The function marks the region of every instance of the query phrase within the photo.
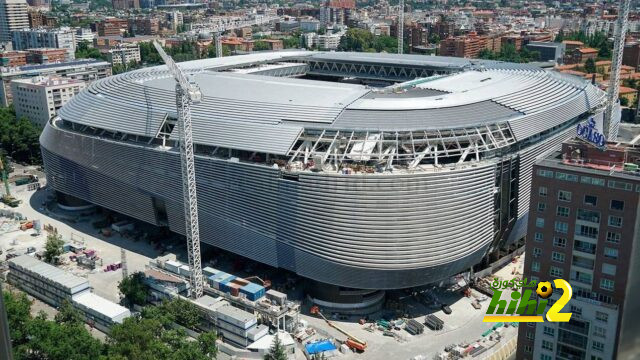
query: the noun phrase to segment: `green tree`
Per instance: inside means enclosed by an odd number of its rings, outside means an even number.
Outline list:
[[[81,59],[88,58],[106,60],[106,55],[102,54],[97,48],[92,47],[88,41],[85,40],[80,42],[76,48],[75,56],[77,59]]]
[[[140,272],[135,272],[122,280],[118,285],[119,292],[124,296],[123,300],[125,305],[131,308],[134,304],[141,305],[145,304],[148,296],[148,286],[144,282],[145,277],[144,273]]]
[[[41,314],[29,322],[29,341],[20,352],[28,354],[25,358],[32,359],[67,360],[95,359],[99,358],[102,352],[102,344],[91,336],[82,323],[71,323],[59,324],[53,321],[47,320],[45,315]]]
[[[73,325],[82,325],[83,319],[81,313],[75,308],[72,305],[69,301],[65,299],[62,302],[54,319],[58,324]]]
[[[629,102],[627,98],[625,97],[621,97],[619,98],[620,102],[620,105],[625,107],[628,106],[629,106]]]
[[[24,293],[15,294],[7,291],[3,291],[4,302],[7,314],[10,335],[14,346],[22,345],[28,341],[28,326],[31,319],[30,311],[31,309],[31,303]]]
[[[266,41],[259,40],[254,43],[253,51],[261,51],[270,50],[270,46],[269,45]]]
[[[39,137],[42,129],[32,123],[26,117],[17,118],[13,106],[3,108],[0,107],[0,147],[17,162],[22,162],[30,164],[41,164],[42,162],[40,150]]]
[[[48,235],[45,245],[45,249],[44,256],[46,262],[50,263],[54,263],[57,259],[63,252],[63,248],[64,242],[60,234],[52,233]]]
[[[287,356],[285,347],[283,346],[279,337],[276,332],[276,335],[274,336],[274,340],[268,354],[265,355],[264,359],[267,360],[287,360]]]
[[[217,338],[217,334],[213,331],[209,331],[199,335],[198,340],[201,352],[206,356],[210,358],[216,358],[218,350],[216,343]]]
[[[584,68],[585,68],[585,72],[590,73],[596,73],[597,70],[596,69],[595,61],[591,58],[590,58],[586,60]]]

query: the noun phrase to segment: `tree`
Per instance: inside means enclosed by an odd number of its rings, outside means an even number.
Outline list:
[[[253,51],[259,51],[270,50],[270,48],[269,44],[265,41],[263,41],[259,40],[254,43]]]
[[[31,308],[31,303],[24,293],[15,294],[7,291],[3,291],[4,302],[7,314],[10,336],[14,346],[18,346],[27,342],[28,338],[28,325],[31,318],[30,312]]]
[[[32,123],[26,117],[17,118],[13,106],[4,108],[0,108],[0,147],[17,162],[22,162],[30,164],[42,164],[40,149],[39,138],[42,129]]]
[[[629,106],[629,100],[625,97],[621,97],[619,98],[620,102],[620,105],[625,107],[628,106]]]
[[[135,304],[140,305],[144,305],[146,302],[148,294],[148,286],[144,283],[145,277],[144,273],[140,272],[135,272],[122,280],[118,285],[119,292],[124,296],[123,300],[127,307],[131,307]]]
[[[74,325],[82,325],[83,319],[81,313],[75,308],[72,305],[69,301],[65,299],[62,302],[59,308],[57,313],[54,318],[55,322],[59,324]]]
[[[48,235],[45,245],[45,250],[44,257],[46,262],[50,263],[54,263],[57,259],[63,252],[63,248],[64,242],[60,234],[52,233]]]
[[[597,70],[596,69],[595,61],[591,58],[590,58],[586,60],[585,65],[585,71],[588,73],[596,73]]]
[[[79,43],[76,49],[75,56],[78,59],[89,58],[106,60],[106,56],[104,55],[96,48],[91,47],[91,45],[88,41],[84,40]]]
[[[198,344],[199,342],[201,352],[206,356],[210,358],[216,358],[218,350],[216,343],[217,339],[217,335],[214,331],[211,331],[200,334],[198,338]]]
[[[61,324],[47,320],[45,315],[41,314],[29,322],[29,341],[21,351],[24,351],[30,359],[66,360],[96,359],[99,358],[102,352],[102,344],[91,336],[82,323],[69,323]]]
[[[285,347],[283,346],[277,332],[274,338],[274,340],[268,354],[265,355],[264,360],[287,360],[287,356]]]

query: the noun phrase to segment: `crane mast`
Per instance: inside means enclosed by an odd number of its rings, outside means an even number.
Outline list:
[[[185,231],[187,242],[188,259],[191,272],[190,279],[193,297],[198,298],[202,296],[204,287],[201,261],[197,198],[193,141],[192,134],[191,105],[199,103],[202,95],[199,87],[186,76],[173,60],[163,49],[158,42],[154,40],[154,45],[176,82],[176,102],[180,139],[180,150],[185,223]]]
[[[404,26],[404,0],[399,0],[399,11],[397,29],[397,34],[398,54],[403,54]]]
[[[605,115],[604,127],[603,131],[608,141],[615,141],[618,135],[620,117],[615,114],[617,108],[619,93],[620,75],[626,34],[628,27],[628,16],[630,8],[630,0],[621,0],[620,7],[618,12],[617,27],[615,36],[612,62],[611,75],[607,92],[607,105]]]

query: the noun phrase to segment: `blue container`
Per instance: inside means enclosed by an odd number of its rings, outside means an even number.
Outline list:
[[[250,283],[240,289],[240,292],[246,295],[247,299],[252,300],[250,301],[255,301],[259,299],[264,296],[266,291],[264,287],[260,285],[254,283]]]
[[[231,281],[236,278],[236,277],[227,273],[221,272],[211,277],[210,278],[211,286],[216,289],[218,289],[223,291],[225,290],[220,289],[220,285],[227,282]]]
[[[218,289],[226,293],[230,293],[231,291],[231,289],[229,285],[228,284],[236,278],[235,276],[231,275],[229,275],[229,276],[225,278],[218,282]]]

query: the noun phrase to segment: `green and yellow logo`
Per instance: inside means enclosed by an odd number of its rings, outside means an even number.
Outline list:
[[[553,287],[551,282],[547,281],[543,282],[532,281],[528,283],[525,278],[524,281],[505,281],[501,282],[496,279],[492,284],[494,293],[484,318],[482,322],[544,322],[543,314],[549,302],[548,298],[553,294],[554,290],[562,290],[562,295],[551,307],[546,313],[546,320],[550,322],[568,322],[573,314],[570,313],[562,313],[561,311],[566,305],[572,297],[572,289],[569,283],[562,279],[557,279],[553,280]],[[510,300],[502,299],[502,294],[507,287],[513,287],[510,297]],[[540,300],[533,296],[534,288],[536,293]]]

